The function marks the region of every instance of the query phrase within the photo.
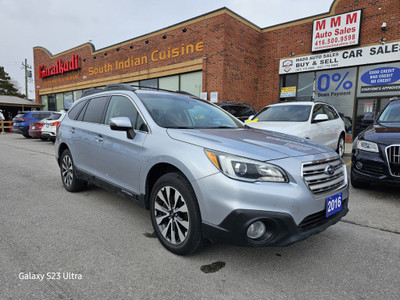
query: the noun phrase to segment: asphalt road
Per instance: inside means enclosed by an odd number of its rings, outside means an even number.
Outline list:
[[[162,247],[154,236],[148,212],[131,202],[92,186],[88,190],[78,193],[68,193],[63,189],[54,155],[54,145],[50,142],[28,139],[16,134],[0,135],[0,299],[225,299],[400,299],[400,187],[371,187],[366,190],[350,190],[350,212],[343,221],[308,239],[284,248],[243,248],[222,244],[211,245],[192,256],[182,257],[171,254]]]

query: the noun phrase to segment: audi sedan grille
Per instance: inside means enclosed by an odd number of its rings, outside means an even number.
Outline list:
[[[345,171],[342,166],[342,162],[340,158],[334,159],[329,159],[321,161],[316,161],[308,163],[303,163],[302,175],[304,180],[308,187],[314,195],[318,195],[330,192],[338,189],[346,185],[345,178]]]
[[[392,176],[395,176],[400,177],[400,145],[394,145],[387,147],[386,150],[387,159],[389,164],[389,170]]]

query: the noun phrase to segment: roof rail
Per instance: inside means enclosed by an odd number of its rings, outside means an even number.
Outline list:
[[[97,87],[91,88],[84,90],[81,97],[83,97],[101,92],[107,91],[118,90],[123,90],[134,91],[138,89],[147,89],[161,91],[171,92],[178,93],[194,97],[196,97],[196,96],[190,93],[185,91],[177,90],[176,91],[154,87],[144,86],[132,85],[120,83],[121,84],[110,84],[105,86],[105,88],[101,88]]]
[[[127,84],[108,84],[110,85],[106,85],[105,88],[101,88],[97,87],[91,88],[84,90],[81,97],[83,97],[94,94],[106,91],[115,90],[126,90],[133,91],[137,90],[132,86]]]

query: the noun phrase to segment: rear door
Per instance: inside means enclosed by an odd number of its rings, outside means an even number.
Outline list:
[[[108,96],[102,96],[90,99],[83,110],[82,110],[77,118],[76,122],[73,122],[69,129],[70,134],[74,137],[72,138],[73,144],[70,148],[73,156],[75,165],[81,170],[90,175],[95,176],[96,172],[96,163],[98,160],[99,147],[101,146],[101,133],[106,126],[103,123],[105,109],[108,100]]]

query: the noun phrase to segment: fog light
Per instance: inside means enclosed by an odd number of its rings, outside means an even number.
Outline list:
[[[247,230],[247,236],[252,239],[257,239],[261,237],[265,234],[266,230],[266,227],[264,223],[260,221],[256,221],[249,226]]]
[[[363,164],[359,161],[357,161],[355,165],[357,169],[362,169],[363,168]]]

